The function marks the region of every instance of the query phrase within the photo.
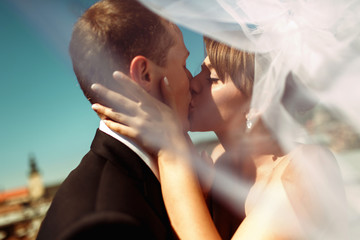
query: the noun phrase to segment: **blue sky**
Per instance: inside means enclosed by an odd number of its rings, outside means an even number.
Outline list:
[[[33,153],[46,184],[54,183],[62,180],[80,161],[83,156],[88,151],[98,124],[98,118],[83,95],[77,83],[68,54],[68,45],[71,35],[72,27],[78,16],[95,1],[67,0],[50,1],[40,0],[1,0],[0,5],[0,50],[1,84],[0,104],[1,108],[0,129],[0,191],[18,187],[26,186],[29,169],[29,155]],[[201,62],[203,58],[203,49],[202,36],[181,27],[183,32],[185,43],[191,53],[188,62],[188,68],[193,74],[199,71]],[[195,140],[207,135],[192,134]]]

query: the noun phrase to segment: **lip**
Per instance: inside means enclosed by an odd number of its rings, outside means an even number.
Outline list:
[[[192,109],[193,108],[195,107],[195,104],[193,96],[190,98],[189,105]]]
[[[188,113],[189,117],[194,113],[195,109],[195,108],[190,102],[189,108],[189,112]]]
[[[188,101],[189,108],[192,107],[192,96],[189,94],[187,98],[187,103]]]
[[[191,110],[195,108],[195,107],[192,101],[189,103],[189,109]]]

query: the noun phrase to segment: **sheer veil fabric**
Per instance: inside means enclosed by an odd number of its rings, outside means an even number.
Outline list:
[[[256,111],[252,118],[255,123],[259,115],[276,137],[285,151],[293,149],[297,143],[320,143],[337,150],[359,149],[360,115],[360,53],[360,1],[356,0],[139,0],[145,5],[158,14],[178,24],[202,34],[240,49],[256,53],[255,78],[251,107]],[[341,207],[344,199],[337,199],[325,191],[322,197],[332,199]],[[312,165],[301,160],[301,164],[309,164],[303,167],[311,169]]]
[[[199,0],[140,0],[147,6],[155,12],[172,21],[202,34],[243,50],[256,53],[255,82],[251,106],[263,117],[270,128],[279,135],[284,147],[291,149],[294,139],[306,137],[297,114],[310,110],[319,105],[326,107],[327,111],[335,113],[337,117],[351,125],[356,131],[360,132],[360,107],[357,89],[360,84],[358,80],[360,65],[360,1],[350,0]],[[288,89],[288,95],[284,92]]]

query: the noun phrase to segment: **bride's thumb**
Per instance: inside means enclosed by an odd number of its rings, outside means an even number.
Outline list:
[[[164,99],[164,103],[166,104],[176,112],[176,107],[174,95],[172,91],[172,89],[170,85],[169,81],[165,75],[161,84],[163,99]]]

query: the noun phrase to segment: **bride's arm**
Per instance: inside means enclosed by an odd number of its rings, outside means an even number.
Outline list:
[[[132,81],[127,81],[126,86],[127,93],[138,97],[135,101],[114,92],[99,85],[94,85],[92,89],[104,99],[104,103],[112,109],[106,108],[100,105],[94,105],[93,108],[97,113],[118,122],[108,121],[105,123],[113,130],[133,138],[137,139],[139,143],[154,154],[158,155],[158,161],[162,191],[164,200],[170,219],[175,230],[181,239],[220,239],[209,212],[202,193],[201,188],[196,175],[193,170],[193,166],[201,164],[201,160],[191,150],[179,125],[177,120],[171,110],[165,105],[150,96]],[[123,124],[116,123],[121,121]],[[159,139],[162,141],[153,141]]]
[[[159,166],[161,183],[164,201],[169,215],[173,225],[178,234],[181,239],[221,239],[213,223],[202,194],[200,186],[194,173],[188,156],[174,152],[171,150],[160,150],[159,155]]]

